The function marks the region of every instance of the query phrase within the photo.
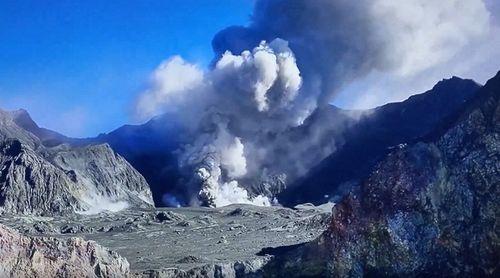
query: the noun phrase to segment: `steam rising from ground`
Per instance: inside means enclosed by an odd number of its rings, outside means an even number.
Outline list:
[[[162,64],[153,75],[152,89],[142,95],[138,103],[139,112],[151,117],[156,111],[173,111],[190,130],[192,140],[181,149],[180,161],[181,167],[190,173],[191,179],[186,185],[190,191],[197,192],[188,202],[192,205],[202,204],[212,206],[221,206],[233,203],[251,203],[261,205],[270,205],[271,201],[267,197],[250,194],[240,180],[250,173],[255,174],[261,167],[260,160],[265,158],[267,147],[265,138],[271,134],[281,132],[303,121],[302,114],[296,112],[304,108],[296,101],[302,80],[293,54],[284,40],[276,39],[269,43],[261,42],[251,50],[246,50],[236,55],[228,51],[221,56],[212,71],[204,73],[195,66],[187,63],[179,57],[175,57]]]
[[[151,88],[141,95],[136,108],[141,116],[148,117],[167,111],[175,113],[189,131],[187,143],[180,151],[180,165],[190,178],[185,187],[191,198],[187,201],[192,205],[222,206],[233,203],[251,203],[268,206],[272,203],[269,197],[258,195],[246,189],[272,180],[287,183],[303,174],[319,160],[335,151],[335,141],[324,146],[325,136],[331,136],[320,123],[313,125],[307,136],[294,133],[318,107],[328,105],[339,92],[374,75],[378,75],[380,80],[386,80],[387,90],[394,84],[403,80],[415,80],[425,73],[431,73],[439,65],[448,63],[460,53],[489,34],[491,22],[488,12],[482,0],[413,0],[409,1],[369,0],[354,1],[346,0],[269,0],[256,2],[251,24],[247,27],[233,26],[222,31],[212,40],[216,56],[211,69],[206,72],[177,56],[161,64],[153,74]]]

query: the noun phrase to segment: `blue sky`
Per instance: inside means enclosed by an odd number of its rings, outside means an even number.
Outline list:
[[[131,110],[136,96],[146,85],[149,75],[161,61],[177,53],[190,62],[195,62],[206,66],[212,58],[211,41],[214,34],[225,27],[237,24],[243,25],[249,22],[253,0],[185,0],[151,1],[143,0],[131,1],[78,1],[48,0],[44,1],[4,0],[0,2],[0,109],[26,108],[39,125],[73,136],[83,137],[109,131],[126,123],[133,122]]]

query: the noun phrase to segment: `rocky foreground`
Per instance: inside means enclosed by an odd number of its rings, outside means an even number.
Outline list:
[[[293,209],[274,207],[259,207],[248,205],[234,205],[217,209],[207,208],[190,208],[146,210],[129,210],[109,214],[42,217],[5,214],[0,218],[0,223],[14,228],[33,237],[50,235],[57,242],[77,242],[81,245],[84,241],[80,239],[67,239],[71,237],[78,237],[93,241],[123,256],[130,265],[130,275],[138,277],[263,277],[262,268],[274,256],[264,253],[263,249],[299,244],[313,240],[325,230],[329,222],[331,204],[318,207],[310,205],[303,205]],[[52,244],[42,250],[55,249],[47,253],[54,254],[59,262],[72,258],[78,254],[85,260],[88,253],[78,251],[67,253],[65,245]],[[119,276],[124,274],[121,270],[116,272],[98,273],[94,275],[84,276],[77,275],[72,272],[61,272],[61,277],[107,277]],[[26,246],[19,254],[22,260],[30,261],[35,247]],[[83,266],[92,271],[96,268],[94,263]],[[36,270],[48,262],[43,260]],[[13,272],[14,276],[23,272]],[[52,264],[46,264],[51,270]]]
[[[118,254],[100,246],[94,242],[76,238],[60,239],[49,237],[30,237],[21,235],[17,232],[0,224],[0,277],[111,277],[124,277],[129,276],[129,265],[126,259],[122,258]]]

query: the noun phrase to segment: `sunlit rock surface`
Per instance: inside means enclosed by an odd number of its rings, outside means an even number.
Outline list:
[[[102,247],[94,242],[76,238],[59,239],[47,237],[34,237],[24,236],[13,230],[0,224],[0,277],[111,277],[129,277],[129,265],[127,260],[121,257],[116,253]]]
[[[52,147],[43,145],[39,138],[16,124],[16,116],[25,115],[23,111],[10,112],[0,111],[0,212],[24,213],[33,214],[53,214],[74,212],[87,213],[96,213],[107,210],[116,211],[129,207],[151,207],[153,202],[149,186],[145,180],[127,161],[117,154],[106,144],[81,147],[71,147],[65,144]]]

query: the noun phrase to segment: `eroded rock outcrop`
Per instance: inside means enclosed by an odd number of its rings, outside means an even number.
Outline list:
[[[484,86],[473,101],[467,104],[461,112],[448,120],[447,124],[416,144],[401,147],[390,154],[375,169],[367,180],[361,184],[360,190],[346,197],[334,207],[330,226],[324,234],[311,243],[283,253],[265,267],[268,276],[281,277],[327,276],[332,277],[401,277],[405,276],[446,277],[453,276],[479,277],[500,275],[500,232],[499,228],[500,210],[500,108],[499,104],[500,90],[500,73]]]
[[[47,214],[73,212],[94,213],[107,210],[116,211],[129,207],[151,207],[153,203],[148,184],[142,176],[124,159],[113,151],[108,144],[73,147],[67,144],[61,144],[52,147],[44,145],[38,137],[17,125],[14,119],[23,113],[0,111],[0,212],[38,214]]]
[[[60,213],[80,210],[84,209],[78,201],[76,193],[85,188],[78,188],[78,184],[74,183],[66,173],[46,161],[27,145],[16,139],[7,139],[0,142],[0,211],[18,213],[31,213],[35,214],[52,213]]]
[[[91,145],[83,147],[75,147],[71,148],[66,145],[59,146],[57,151],[51,159],[52,163],[69,175],[75,183],[82,185],[86,189],[82,195],[83,200],[90,206],[89,210],[93,211],[106,210],[114,211],[129,207],[153,207],[153,202],[151,192],[148,184],[144,178],[122,157],[112,150],[108,144],[102,144],[98,145]]]
[[[78,238],[71,238],[64,240],[46,237],[30,237],[21,235],[15,231],[0,224],[0,277],[115,277],[129,277],[129,265],[127,261],[114,252],[108,250],[92,241],[88,241]]]

